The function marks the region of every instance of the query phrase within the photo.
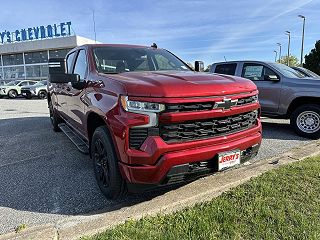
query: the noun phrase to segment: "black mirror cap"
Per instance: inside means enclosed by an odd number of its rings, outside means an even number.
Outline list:
[[[65,58],[50,58],[48,63],[49,69],[49,74],[66,74],[67,72],[67,63]]]
[[[265,80],[274,81],[280,81],[279,77],[276,75],[265,75],[264,78]]]
[[[53,73],[49,74],[49,82],[52,83],[75,83],[80,81],[80,76],[77,74],[51,74]]]
[[[204,70],[204,63],[201,61],[195,61],[195,71],[198,72],[203,72]]]

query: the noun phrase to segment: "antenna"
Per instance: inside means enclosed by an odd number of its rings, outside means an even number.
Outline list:
[[[93,28],[94,32],[94,38],[96,44],[96,29],[95,18],[95,14],[94,10],[92,10],[93,16],[93,26],[94,30]]]
[[[227,62],[227,60],[225,56],[224,57],[225,62]]]

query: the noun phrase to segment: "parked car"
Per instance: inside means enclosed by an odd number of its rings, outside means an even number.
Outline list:
[[[25,98],[30,99],[35,96],[39,98],[39,99],[43,99],[47,98],[47,80],[42,80],[33,85],[23,86],[21,89],[21,93]]]
[[[21,95],[21,87],[31,85],[33,85],[37,83],[36,81],[28,80],[14,80],[2,86],[0,86],[0,96],[8,96],[8,97],[13,99],[20,95]]]
[[[261,124],[259,118],[260,113],[256,86],[249,80],[237,77],[215,76],[211,74],[194,72],[189,66],[167,50],[150,47],[126,45],[103,45],[95,44],[81,46],[70,51],[64,59],[49,59],[48,101],[50,116],[54,131],[62,130],[82,152],[90,154],[94,164],[94,171],[98,185],[107,198],[118,198],[133,188],[168,185],[191,180],[196,177],[225,169],[244,162],[256,155],[261,142]],[[197,62],[196,68],[198,71],[203,62]]]
[[[308,69],[301,67],[292,67],[293,69],[297,71],[305,77],[309,77],[313,78],[320,79],[320,76]]]
[[[251,61],[234,61],[232,62],[226,62],[216,63],[211,66],[211,72],[216,73],[240,76],[251,80],[257,85],[259,92],[259,99],[261,106],[263,116],[282,118],[289,119],[292,127],[298,134],[304,137],[316,139],[320,138],[320,81],[317,79],[303,77],[300,73],[285,65],[273,62]]]

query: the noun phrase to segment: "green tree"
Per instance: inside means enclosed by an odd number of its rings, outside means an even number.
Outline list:
[[[320,74],[320,40],[318,40],[315,44],[315,48],[311,50],[311,52],[305,56],[305,63],[302,65],[306,68],[318,74]]]
[[[291,67],[295,66],[299,66],[299,61],[297,57],[293,55],[290,55],[289,58],[289,66]],[[276,61],[281,63],[287,65],[288,63],[288,56],[282,56],[280,60]]]

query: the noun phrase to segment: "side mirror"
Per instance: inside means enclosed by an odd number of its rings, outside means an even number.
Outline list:
[[[64,58],[53,58],[49,59],[49,82],[54,83],[67,83],[71,82],[72,83],[77,82],[80,80],[80,76],[77,74],[68,74],[67,71],[67,66],[66,59]]]
[[[265,75],[264,78],[264,80],[273,81],[280,81],[280,80],[277,75]]]
[[[198,72],[203,72],[204,70],[204,63],[201,61],[195,61],[195,71]]]

